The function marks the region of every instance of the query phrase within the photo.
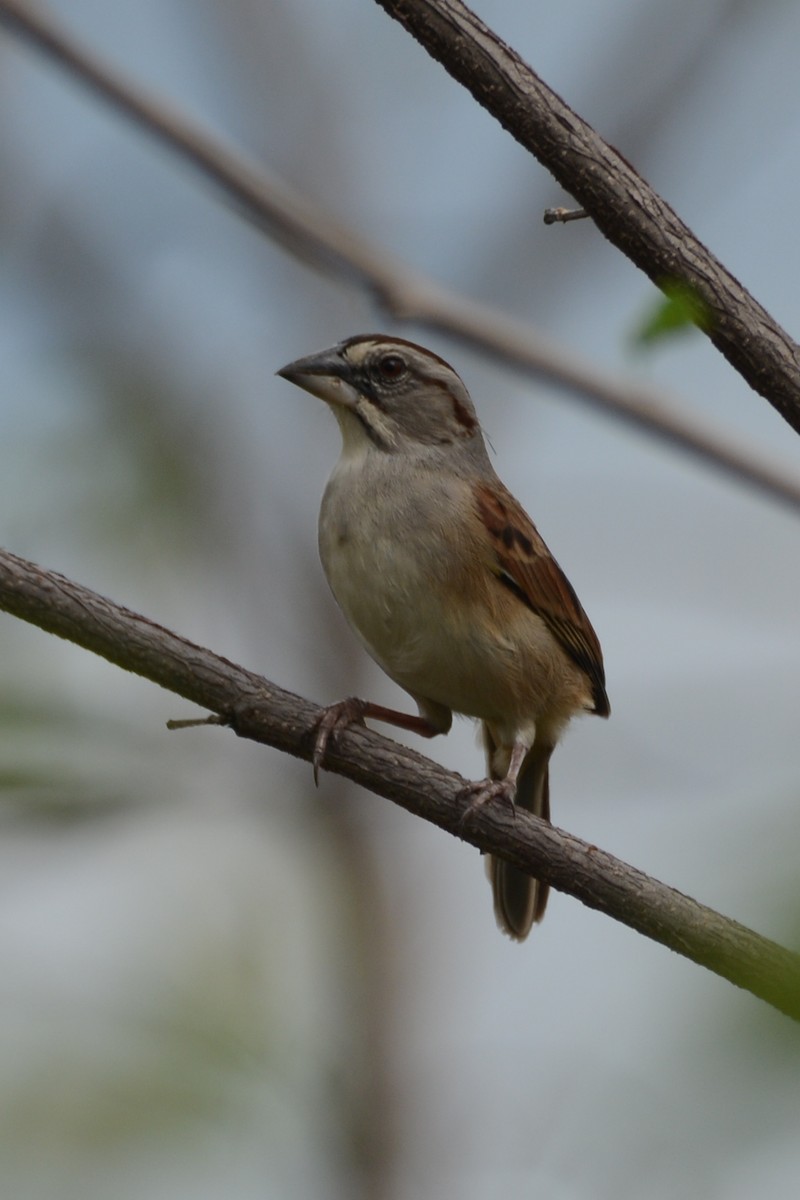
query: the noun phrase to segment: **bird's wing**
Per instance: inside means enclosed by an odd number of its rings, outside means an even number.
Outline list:
[[[476,501],[479,515],[487,530],[494,562],[494,572],[501,583],[517,595],[520,600],[543,620],[565,651],[586,674],[591,682],[595,713],[608,717],[610,708],[605,688],[605,677],[601,648],[596,634],[571,585],[530,519],[520,505],[501,483],[493,481],[492,485],[479,484],[476,489]]]

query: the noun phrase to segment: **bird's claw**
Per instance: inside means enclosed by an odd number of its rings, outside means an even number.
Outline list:
[[[363,724],[366,707],[366,702],[354,696],[326,707],[317,721],[312,759],[314,782],[318,787],[318,775],[326,754],[329,741],[332,736],[354,724]]]
[[[485,779],[469,783],[459,792],[458,800],[469,801],[459,820],[459,826],[462,830],[467,827],[477,811],[487,803],[497,801],[510,808],[513,816],[515,809],[516,786],[513,781],[506,779],[499,780]]]

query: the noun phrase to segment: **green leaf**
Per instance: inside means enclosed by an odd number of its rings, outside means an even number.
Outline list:
[[[707,331],[711,324],[710,313],[706,304],[691,286],[679,281],[666,281],[661,286],[662,294],[646,313],[631,335],[632,345],[638,349],[648,349],[656,342],[692,331],[696,328]]]

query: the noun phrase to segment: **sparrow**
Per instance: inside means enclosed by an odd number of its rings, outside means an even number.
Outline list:
[[[492,465],[472,400],[459,375],[438,354],[404,339],[383,334],[361,334],[281,368],[277,374],[327,403],[339,424],[343,449],[321,499],[318,534],[321,563],[336,601],[368,654],[416,702],[418,716],[353,698],[327,708],[318,724],[314,756],[315,776],[331,735],[352,722],[372,718],[429,737],[449,732],[454,713],[480,720],[489,778],[468,787],[479,802],[500,797],[550,821],[549,761],[569,720],[581,711],[610,716],[600,642],[575,592],[524,509],[500,481]],[[501,860],[487,855],[496,918],[502,931],[521,942],[545,912],[548,886]]]

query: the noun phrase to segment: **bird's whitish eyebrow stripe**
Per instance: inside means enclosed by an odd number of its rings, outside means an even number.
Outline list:
[[[402,337],[377,334],[356,335],[342,343],[344,348],[371,342],[380,347],[388,347],[395,345],[408,348],[434,360],[449,370],[455,372],[451,365],[445,360],[429,349]]]

